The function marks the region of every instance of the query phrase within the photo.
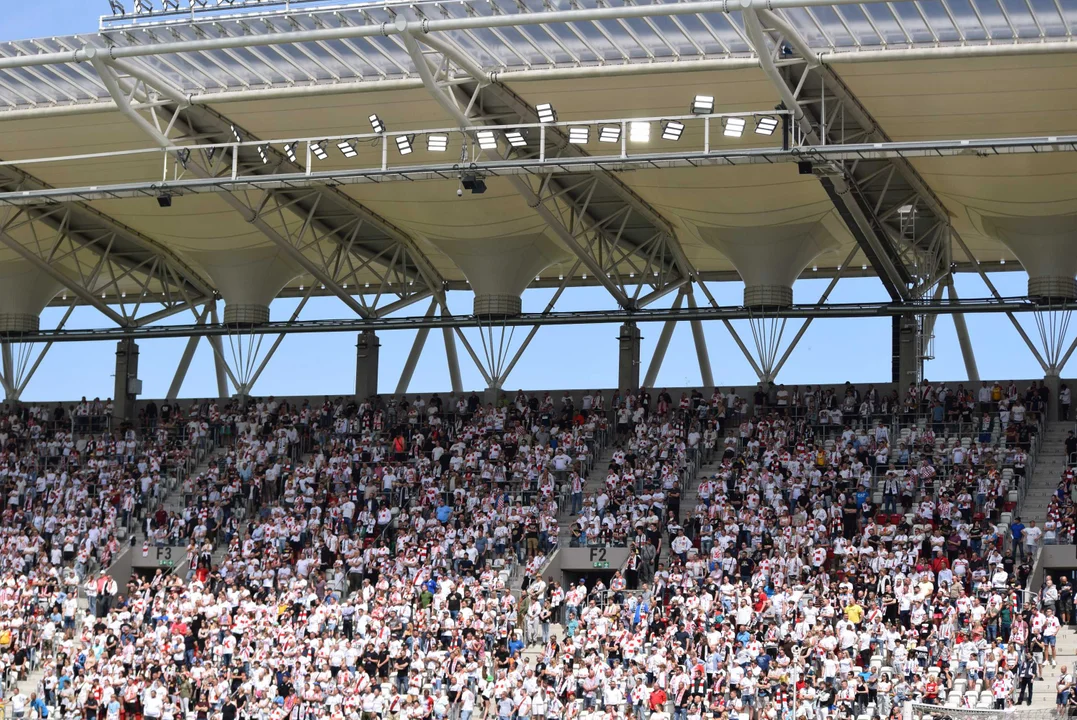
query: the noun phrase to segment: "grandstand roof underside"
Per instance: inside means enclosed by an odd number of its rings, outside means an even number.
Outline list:
[[[832,68],[892,140],[971,139],[1041,136],[1072,133],[1077,106],[1077,53],[1070,52],[908,60],[893,48],[894,60],[841,62],[842,53],[879,52],[864,36],[859,49],[833,32],[829,46],[818,31],[805,32],[811,44],[832,57]],[[617,173],[617,178],[671,223],[688,259],[703,275],[734,272],[731,262],[701,237],[699,226],[758,227],[820,221],[837,243],[816,260],[820,274],[831,274],[856,243],[817,179],[788,164],[640,170]],[[562,121],[683,115],[694,94],[714,94],[720,112],[757,111],[774,107],[779,95],[759,67],[740,67],[752,56],[736,31],[726,41],[736,69],[718,69],[707,59],[683,55],[665,72],[660,66],[675,60],[660,56],[633,71],[597,77],[539,79],[483,52],[474,53],[483,66],[530,105],[552,102]],[[376,113],[394,130],[451,127],[455,122],[422,86],[380,90],[378,84],[394,80],[306,80],[309,95],[278,97],[285,80],[270,77],[278,87],[196,87],[174,68],[197,63],[216,73],[206,53],[145,57],[134,61],[165,75],[200,102],[258,138],[308,137],[364,131],[368,114]],[[94,82],[90,63],[0,69],[0,159],[6,161],[150,147],[149,143]],[[985,232],[981,217],[1077,214],[1077,152],[983,157],[922,158],[911,161],[952,217],[953,225],[979,261],[1016,260],[1008,249]],[[504,179],[492,179],[486,194],[457,198],[457,181],[343,185],[338,189],[414,238],[443,279],[464,281],[462,273],[435,243],[442,238],[480,239],[543,233],[560,243],[533,208]],[[92,208],[166,247],[197,268],[206,252],[269,244],[264,235],[214,193],[184,196],[165,210],[150,198],[89,201]],[[160,156],[127,157],[34,164],[20,169],[53,186],[106,185],[160,174]],[[39,40],[40,49],[55,50],[105,44],[100,35]],[[1061,45],[1070,40],[1074,18],[1058,29],[1039,16],[1043,36]],[[115,30],[109,34],[121,46],[152,42],[143,30],[132,30],[128,40]],[[303,222],[298,216],[281,214],[266,221],[295,230]],[[28,42],[0,45],[0,56],[31,53]],[[280,73],[304,67],[303,55],[291,45],[282,47],[293,65]],[[780,142],[778,138],[719,139],[724,143],[755,145]],[[41,241],[26,227],[10,234],[24,244]],[[298,271],[289,289],[313,285],[311,275]],[[807,29],[802,9],[789,9],[784,17]],[[542,274],[568,273],[573,261],[565,259]],[[408,69],[409,57],[393,51],[391,61]],[[1046,16],[1054,2],[1027,4]],[[347,161],[335,154],[324,167],[345,167]],[[14,250],[2,247],[0,263],[16,258]],[[258,61],[250,49],[243,49],[246,65]],[[985,46],[968,33],[966,47]],[[176,36],[158,30],[161,43]],[[939,7],[938,0],[927,0],[921,8]],[[869,262],[858,252],[852,265]],[[68,86],[46,73],[61,73]],[[711,69],[690,71],[694,62]],[[968,260],[955,249],[955,262]],[[816,17],[835,11],[823,6]]]

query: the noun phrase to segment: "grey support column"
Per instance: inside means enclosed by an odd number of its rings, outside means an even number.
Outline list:
[[[893,317],[893,380],[897,385],[900,394],[912,383],[917,383],[921,378],[920,338],[919,321],[916,315],[906,315]]]
[[[115,381],[113,416],[115,429],[124,422],[133,422],[135,418],[135,402],[141,391],[141,381],[137,380],[139,348],[132,338],[117,342]]]
[[[358,400],[364,400],[378,394],[378,383],[380,340],[374,331],[367,330],[359,334],[357,345],[356,374],[355,395]]]
[[[620,325],[619,344],[618,391],[629,389],[634,391],[638,389],[640,377],[640,361],[641,333],[637,325],[631,321]]]

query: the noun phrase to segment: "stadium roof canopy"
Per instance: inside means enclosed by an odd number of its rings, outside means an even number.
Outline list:
[[[96,34],[0,43],[0,276],[43,278],[52,303],[93,303],[119,325],[144,325],[221,293],[233,305],[263,305],[263,297],[230,298],[255,275],[265,281],[254,295],[338,294],[361,318],[382,317],[416,301],[482,283],[492,296],[517,294],[521,287],[604,284],[622,308],[632,311],[701,280],[745,279],[766,287],[756,252],[797,247],[783,271],[797,275],[879,275],[896,303],[939,297],[949,271],[1015,269],[1014,245],[1027,236],[1073,236],[1077,199],[1077,53],[1075,0],[928,0],[856,3],[814,0],[632,1],[469,0],[438,2],[324,4],[317,2],[158,2],[121,0]],[[506,252],[536,276],[475,280],[503,273]],[[647,142],[637,142],[632,120],[649,119]],[[713,96],[713,111],[693,113],[695,96]],[[448,149],[434,153],[429,137],[443,135]],[[549,103],[557,122],[536,112]]]

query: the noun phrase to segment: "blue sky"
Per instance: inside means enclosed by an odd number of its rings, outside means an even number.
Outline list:
[[[789,384],[889,381],[891,370],[891,324],[889,319],[815,320],[788,361],[778,380]],[[506,383],[506,388],[553,388],[612,387],[616,382],[618,325],[542,328]],[[259,380],[255,394],[300,395],[347,394],[354,389],[356,335],[347,333],[287,336]],[[51,400],[112,395],[115,354],[114,342],[54,345],[23,395],[27,400]],[[107,0],[43,0],[37,3],[5,2],[0,41],[95,31],[98,17],[109,10]],[[1042,378],[1042,370],[1005,316],[971,315],[966,319],[982,378]],[[140,373],[146,397],[163,397],[169,387],[186,339],[145,341],[140,344]],[[722,385],[746,385],[757,381],[753,371],[721,323],[706,323],[705,330],[715,380]],[[658,386],[698,385],[701,379],[689,325],[677,328],[658,379]],[[935,325],[934,358],[925,365],[927,378],[961,380],[966,376],[952,319],[942,316]],[[447,389],[449,385],[442,334],[432,331],[410,387],[412,393]],[[382,333],[380,391],[393,392],[416,332]],[[204,339],[200,343],[181,393],[182,398],[217,394],[212,352]],[[888,297],[877,279],[840,280],[830,299],[834,303],[884,301]],[[556,306],[559,311],[610,308],[614,304],[603,288],[567,289]],[[304,310],[303,319],[349,317],[349,310],[336,298],[313,298]],[[1024,295],[1027,278],[1023,272],[1005,272],[992,276],[1001,295]],[[990,295],[979,276],[961,273],[956,280],[957,293],[965,299]],[[78,308],[68,322],[67,327],[106,327],[110,324],[93,308]],[[808,279],[797,282],[794,290],[796,302],[815,302],[829,281]],[[743,288],[740,283],[716,283],[708,286],[721,304],[739,304]],[[478,389],[485,384],[462,346],[458,349],[465,388]],[[661,329],[659,324],[643,325],[642,366],[645,372]],[[524,311],[538,312],[544,309],[554,290],[533,290],[524,294]],[[457,314],[470,313],[471,293],[449,294],[450,309]],[[272,306],[273,319],[288,319],[298,300],[280,300]],[[42,328],[56,327],[64,310],[51,307],[42,314]],[[746,321],[734,324],[750,348],[752,335]],[[1019,317],[1030,337],[1037,338],[1033,317]],[[786,342],[793,337],[801,321],[793,320],[785,330]],[[467,331],[475,349],[483,353],[477,330]],[[422,314],[426,305],[417,303],[403,313]],[[526,329],[515,331],[514,346],[526,335]],[[672,293],[656,305],[669,307]],[[190,322],[190,316],[179,316],[175,322]],[[273,338],[267,336],[262,345],[267,349]]]

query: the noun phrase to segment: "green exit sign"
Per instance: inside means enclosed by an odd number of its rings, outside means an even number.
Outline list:
[[[611,566],[608,561],[603,561],[599,562],[593,562],[593,568],[600,569],[607,569]]]
[[[175,562],[171,560],[163,560],[158,564],[162,567],[175,567]]]

